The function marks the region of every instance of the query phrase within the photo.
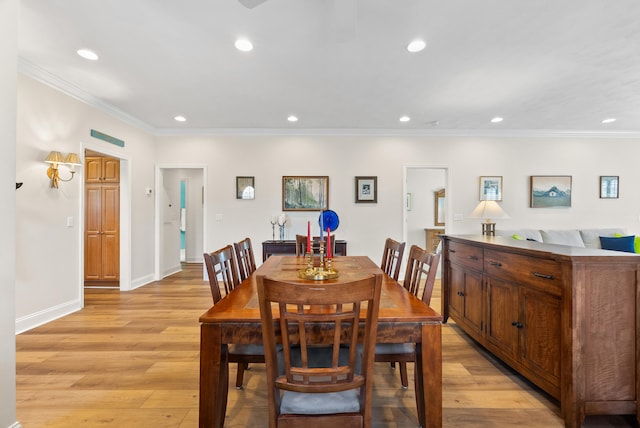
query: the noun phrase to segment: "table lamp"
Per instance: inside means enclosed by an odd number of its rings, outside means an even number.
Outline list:
[[[478,204],[469,216],[471,218],[481,218],[486,220],[482,223],[482,234],[495,236],[495,222],[492,222],[492,219],[499,218],[509,218],[509,217],[496,201],[490,200],[483,200]]]

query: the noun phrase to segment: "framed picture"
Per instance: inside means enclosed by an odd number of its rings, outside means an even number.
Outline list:
[[[530,204],[531,208],[560,208],[571,207],[571,196],[572,176],[530,176]]]
[[[377,176],[356,176],[355,179],[355,203],[377,203]]]
[[[600,176],[600,198],[608,198],[617,199],[619,196],[619,176]]]
[[[240,199],[251,200],[255,199],[255,177],[251,176],[236,176],[236,199]]]
[[[283,211],[317,211],[329,209],[329,176],[283,176],[282,183],[282,205]]]
[[[480,176],[479,196],[479,200],[482,201],[490,200],[493,201],[502,201],[502,176]]]

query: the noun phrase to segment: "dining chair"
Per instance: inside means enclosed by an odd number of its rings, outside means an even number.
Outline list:
[[[256,277],[267,372],[269,428],[289,428],[297,427],[312,428],[334,426],[342,428],[371,427],[373,363],[382,278],[380,273],[349,282],[326,284],[319,282],[288,282],[276,280],[260,275]],[[363,303],[367,305],[366,318],[362,327],[360,317],[360,308]],[[274,322],[272,303],[277,303],[277,315]],[[358,336],[362,330],[362,344],[358,346]],[[281,337],[281,347],[276,343]]]
[[[382,270],[396,281],[398,281],[405,246],[405,242],[399,242],[387,237],[385,244],[381,264],[380,266]]]
[[[440,254],[432,254],[414,244],[410,249],[408,259],[403,285],[406,289],[420,299],[428,306],[429,306],[434,286],[436,274],[440,258]],[[389,362],[394,366],[397,361],[400,367],[400,373],[402,388],[404,389],[408,388],[407,362],[415,362],[415,346],[412,342],[402,344],[380,344],[376,345],[375,356],[375,362]],[[424,275],[425,283],[422,289],[422,296],[419,295],[421,282]]]
[[[238,242],[233,244],[236,258],[236,261],[239,273],[239,281],[242,282],[252,274],[256,269],[255,259],[250,238],[248,237]]]
[[[225,291],[225,296],[235,288],[239,283],[233,247],[230,244],[220,249],[210,253],[204,253],[204,258],[209,280],[214,305],[218,303],[223,297],[221,291],[223,287]],[[244,371],[249,369],[249,363],[264,363],[264,349],[262,345],[246,344],[230,344],[228,347],[228,359],[229,363],[237,363],[236,389],[243,389]]]
[[[307,235],[296,235],[296,256],[305,256],[307,249]],[[315,235],[312,239],[312,251],[317,254],[319,253],[319,243],[320,237]],[[331,248],[333,257],[335,257],[335,235],[331,234]],[[327,235],[322,236],[325,243],[325,255],[327,251]]]

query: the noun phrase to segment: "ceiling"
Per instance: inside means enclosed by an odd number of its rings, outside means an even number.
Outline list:
[[[19,58],[20,70],[157,134],[237,131],[438,133],[541,131],[624,134],[640,132],[640,2],[636,0],[534,0],[270,0],[250,9],[236,0],[21,0]],[[253,52],[242,52],[233,47],[237,37],[248,37],[254,44]],[[420,37],[428,43],[421,53],[408,53],[406,43]],[[86,47],[99,54],[99,61],[84,60],[75,51]],[[188,121],[179,124],[173,118],[182,114]],[[296,123],[286,121],[290,114],[300,118]],[[501,123],[490,122],[496,115],[505,118]],[[412,118],[407,122],[398,121],[403,114]],[[614,123],[600,123],[607,118],[617,118]]]

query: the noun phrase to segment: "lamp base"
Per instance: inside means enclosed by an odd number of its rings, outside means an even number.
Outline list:
[[[482,234],[485,235],[491,236],[495,236],[495,227],[496,223],[492,223],[484,222],[486,223],[481,223],[482,225]]]

